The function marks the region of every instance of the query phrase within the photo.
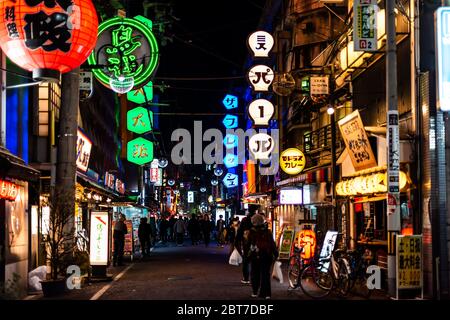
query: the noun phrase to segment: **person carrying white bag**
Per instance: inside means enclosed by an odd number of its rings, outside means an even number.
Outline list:
[[[239,266],[240,263],[242,263],[242,258],[237,249],[234,249],[231,255],[230,254],[229,263],[230,265]]]

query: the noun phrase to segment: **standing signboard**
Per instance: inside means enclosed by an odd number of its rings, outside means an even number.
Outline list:
[[[396,245],[397,259],[396,265],[397,267],[396,273],[397,285],[397,299],[398,297],[398,291],[405,289],[422,289],[422,299],[423,297],[423,252],[422,235],[399,235],[396,237],[397,241]]]
[[[353,0],[353,11],[354,15],[353,24],[353,29],[354,51],[378,51],[377,22],[377,15],[378,11],[377,0]]]
[[[108,250],[109,246],[108,237],[109,231],[108,227],[109,223],[109,219],[108,212],[95,212],[91,212],[90,235],[90,264],[93,266],[106,266],[108,263]]]
[[[285,228],[282,233],[280,241],[279,250],[279,259],[289,259],[292,244],[294,235],[294,230],[286,228]]]
[[[398,111],[388,111],[387,138],[388,145],[387,176],[388,196],[387,207],[390,230],[387,231],[398,231],[401,229],[400,220],[400,191],[399,174],[400,170],[399,129],[399,115]]]

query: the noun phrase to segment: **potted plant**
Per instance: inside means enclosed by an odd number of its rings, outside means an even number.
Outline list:
[[[47,265],[50,269],[46,280],[41,281],[42,289],[44,296],[56,296],[64,293],[66,288],[65,266],[67,266],[67,261],[72,255],[74,248],[74,214],[72,204],[74,200],[70,192],[55,191],[48,204],[50,208],[48,225],[42,227],[46,230],[46,234],[43,238],[46,254],[46,259]]]

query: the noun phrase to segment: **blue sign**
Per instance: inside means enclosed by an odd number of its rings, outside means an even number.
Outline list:
[[[222,102],[226,109],[229,109],[227,110],[238,108],[238,97],[237,97],[233,95],[227,94],[223,100]]]
[[[233,129],[238,127],[238,116],[234,115],[227,114],[223,120],[223,123],[226,129]]]
[[[436,33],[437,31],[436,40],[437,56],[438,96],[438,107],[443,111],[450,111],[450,7],[440,7],[436,12]]]
[[[237,187],[238,185],[238,177],[236,174],[228,173],[224,176],[223,182],[226,188],[230,188]]]
[[[224,144],[227,149],[237,148],[238,144],[238,136],[233,134],[226,134],[226,135],[223,141]]]
[[[227,154],[224,159],[224,163],[227,168],[233,168],[238,166],[238,156],[234,154]]]

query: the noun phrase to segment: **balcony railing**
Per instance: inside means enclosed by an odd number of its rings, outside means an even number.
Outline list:
[[[323,3],[321,1],[317,0],[295,0],[291,2],[291,6],[290,10],[291,14],[299,14],[313,10],[324,7]]]
[[[331,151],[332,142],[331,131],[331,125],[327,125],[317,130],[311,132],[304,135],[304,150],[307,155],[314,159],[320,157],[322,151]],[[336,128],[336,153],[338,157],[343,150],[345,146],[340,134],[339,130],[340,129]]]

